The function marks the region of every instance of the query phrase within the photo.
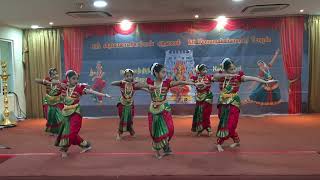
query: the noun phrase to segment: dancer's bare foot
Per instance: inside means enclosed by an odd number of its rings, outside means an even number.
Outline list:
[[[223,152],[224,150],[220,144],[218,144],[217,147],[218,152]]]
[[[162,158],[162,154],[161,156],[160,151],[156,151],[155,157],[158,159],[161,159]]]
[[[63,159],[68,157],[68,156],[67,152],[62,151],[61,154],[61,156]]]
[[[212,134],[212,132],[210,131],[208,131],[207,134],[210,138]]]
[[[55,134],[50,132],[47,132],[47,135],[50,136],[55,136]]]
[[[88,147],[83,148],[81,152],[79,153],[85,153],[91,150],[92,148],[92,146],[88,146]]]
[[[130,135],[135,138],[136,136],[136,134],[134,130],[132,130],[131,132],[130,130]]]
[[[164,156],[172,155],[173,153],[169,145],[167,146],[163,149],[164,153]]]
[[[234,143],[229,146],[230,148],[234,148],[240,146],[240,143]]]
[[[122,138],[120,134],[118,133],[116,136],[116,140],[119,141],[121,141]]]

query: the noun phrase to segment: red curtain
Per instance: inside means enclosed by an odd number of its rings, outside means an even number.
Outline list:
[[[283,63],[288,77],[289,83],[289,94],[288,107],[289,105],[288,112],[289,114],[300,113],[302,112],[301,103],[302,99],[301,98],[301,72],[303,49],[303,44],[304,22],[304,17],[284,17],[281,21],[280,32],[281,40],[281,44],[283,59]]]
[[[224,28],[227,30],[232,31],[240,29],[244,30],[259,29],[264,29],[264,28],[268,29],[272,28],[273,29],[278,29],[280,20],[279,18],[254,18],[250,19],[236,19],[228,21],[228,22]]]
[[[64,28],[63,34],[64,42],[64,57],[65,69],[66,71],[71,69],[76,71],[78,73],[82,72],[81,71],[82,66],[83,48],[84,34],[81,29],[82,28]]]

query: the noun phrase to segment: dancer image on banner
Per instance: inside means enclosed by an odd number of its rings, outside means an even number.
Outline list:
[[[59,76],[57,71],[56,68],[50,68],[48,74],[49,76],[44,79],[36,79],[35,82],[46,86],[46,94],[44,98],[43,99],[43,111],[45,118],[47,121],[45,131],[47,133],[51,136],[56,135],[58,134],[60,125],[59,118],[60,113],[61,115],[61,109],[63,108],[63,104],[61,101],[61,88],[59,80]]]
[[[165,155],[169,155],[173,153],[169,145],[169,143],[174,133],[174,127],[172,118],[171,113],[171,108],[168,102],[166,101],[168,92],[171,88],[180,85],[202,85],[204,84],[184,81],[173,81],[170,79],[166,78],[166,69],[163,65],[158,63],[154,63],[150,69],[151,73],[154,78],[147,78],[146,83],[154,87],[150,92],[151,98],[151,102],[148,115],[149,127],[150,134],[153,140],[152,145],[153,150],[156,151],[156,156],[159,160],[163,155],[161,155],[160,150],[163,150],[164,154]]]
[[[256,81],[260,83],[268,84],[277,82],[274,80],[264,80],[257,77],[247,76],[242,71],[238,71],[236,65],[229,58],[225,58],[221,64],[223,70],[219,73],[225,73],[237,75],[237,76],[228,77],[224,77],[219,79],[220,94],[218,98],[218,112],[219,122],[218,129],[216,134],[217,138],[217,148],[219,152],[225,151],[223,150],[222,145],[226,139],[233,138],[234,143],[229,146],[232,148],[234,148],[240,145],[240,139],[237,132],[236,133],[237,128],[240,111],[240,98],[238,94],[239,89],[242,82],[251,81]]]
[[[259,83],[258,85],[251,93],[248,100],[245,102],[252,102],[258,105],[265,106],[277,105],[277,104],[281,103],[281,96],[278,82],[274,82],[274,83],[265,84],[263,83]],[[271,61],[267,64],[264,61],[260,60],[257,63],[257,64],[259,68],[259,77],[265,80],[272,80],[273,78],[270,72],[270,69],[273,65],[275,61],[276,60],[280,50],[278,48]],[[256,84],[258,82],[253,82],[249,88],[253,88]]]
[[[104,77],[105,72],[103,70],[103,66],[101,62],[102,61],[98,61],[96,67],[96,71],[94,71],[91,67],[89,75],[92,79],[93,82],[92,89],[95,91],[102,93],[104,92],[104,88],[106,87],[106,81],[103,79]],[[102,103],[102,97],[94,94],[92,94],[93,97],[96,102]]]
[[[133,97],[136,90],[143,90],[149,92],[149,86],[145,86],[142,84],[135,81],[134,80],[134,71],[130,69],[125,69],[123,75],[124,75],[124,79],[120,81],[115,81],[111,83],[111,85],[120,87],[121,95],[119,101],[118,105],[117,103],[119,117],[120,119],[118,131],[116,139],[121,140],[124,132],[129,132],[131,136],[135,136],[135,132],[133,128],[134,106],[134,97]]]
[[[111,96],[107,94],[103,94],[99,92],[89,89],[87,84],[78,83],[79,76],[74,70],[70,70],[66,72],[66,81],[61,85],[62,89],[62,94],[61,94],[64,105],[63,110],[62,108],[61,124],[58,136],[55,143],[56,146],[60,147],[62,158],[68,157],[67,151],[71,145],[77,145],[82,149],[81,153],[87,152],[92,148],[90,143],[87,141],[82,139],[79,135],[80,130],[82,125],[82,116],[80,113],[80,97],[86,94],[94,94],[98,96],[107,97],[111,98]]]

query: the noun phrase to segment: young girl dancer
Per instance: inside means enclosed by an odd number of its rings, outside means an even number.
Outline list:
[[[229,138],[233,139],[234,143],[230,145],[231,149],[240,145],[240,140],[238,135],[236,131],[239,116],[240,112],[240,98],[238,94],[239,89],[242,82],[249,81],[255,81],[266,84],[267,83],[272,83],[277,81],[271,80],[266,81],[262,79],[255,77],[249,76],[245,76],[242,71],[237,72],[235,64],[228,58],[223,60],[222,65],[224,72],[231,74],[235,74],[238,76],[228,77],[223,77],[219,79],[220,90],[220,94],[218,100],[218,116],[220,120],[218,127],[217,134],[218,139],[217,140],[217,148],[219,152],[225,151],[222,147],[223,142]]]
[[[198,87],[195,89],[197,90],[196,97],[196,105],[193,117],[192,127],[191,131],[196,134],[199,135],[205,130],[208,132],[208,136],[210,136],[212,132],[211,127],[210,121],[210,117],[212,110],[212,105],[213,95],[210,89],[211,89],[211,84],[214,79],[212,75],[208,75],[207,73],[207,69],[206,65],[202,64],[196,66],[195,70],[196,70],[197,75],[191,77],[191,79],[194,83],[198,83],[198,82],[206,84],[204,85],[206,86]]]
[[[66,80],[67,78],[66,84],[62,90],[62,94],[64,106],[62,113],[63,117],[62,122],[59,133],[55,145],[60,147],[60,149],[63,158],[67,157],[67,153],[68,149],[71,145],[79,145],[82,149],[81,153],[88,151],[92,148],[89,142],[81,138],[78,134],[81,128],[82,122],[82,117],[80,113],[80,106],[79,102],[82,95],[89,94],[94,94],[99,96],[112,97],[109,95],[100,93],[87,88],[89,87],[85,84],[78,83],[78,75],[74,70],[69,70],[66,74]]]
[[[281,101],[281,96],[280,92],[279,85],[276,81],[275,83],[267,84],[259,83],[259,84],[252,92],[249,97],[249,102],[252,102],[258,105],[265,106],[275,105],[280,103]],[[273,78],[270,72],[270,69],[277,58],[278,55],[280,50],[278,49],[275,53],[271,61],[267,64],[264,61],[260,60],[257,63],[257,64],[259,68],[259,77],[265,80],[272,80]],[[253,82],[251,86],[249,87],[251,87],[255,86],[256,82]]]
[[[60,98],[61,93],[61,89],[59,80],[59,76],[57,70],[54,68],[50,68],[48,74],[49,76],[44,79],[36,79],[35,81],[38,83],[46,86],[46,94],[43,100],[43,109],[44,115],[47,121],[46,126],[45,132],[49,133],[49,135],[57,135],[59,131],[59,127],[60,123],[58,120],[59,115],[61,115],[61,110],[63,107],[63,105]]]
[[[168,155],[172,153],[170,148],[169,143],[174,133],[174,128],[171,113],[171,108],[166,99],[167,94],[170,88],[175,86],[182,85],[196,85],[192,82],[180,81],[171,81],[170,79],[166,79],[166,70],[162,64],[155,63],[150,67],[151,73],[154,77],[154,79],[150,78],[147,78],[147,84],[155,87],[150,91],[151,99],[151,103],[149,109],[148,117],[149,125],[149,129],[151,136],[153,140],[152,147],[156,152],[156,156],[159,160],[163,156],[160,154],[160,150],[163,149],[164,155]]]
[[[126,69],[124,72],[124,79],[120,81],[115,81],[111,83],[111,85],[118,86],[120,87],[121,95],[119,103],[117,105],[118,109],[118,113],[120,118],[119,126],[116,140],[121,140],[121,137],[124,132],[129,132],[131,136],[135,136],[135,132],[133,128],[134,106],[134,101],[133,96],[136,90],[143,90],[148,91],[148,90],[137,82],[134,82],[134,71],[130,69]]]

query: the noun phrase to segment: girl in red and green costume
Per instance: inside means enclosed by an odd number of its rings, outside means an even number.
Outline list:
[[[35,81],[38,83],[46,86],[46,94],[43,100],[43,109],[44,115],[47,121],[45,131],[51,135],[55,135],[58,134],[59,130],[60,123],[58,119],[60,118],[58,118],[61,114],[61,110],[63,107],[60,96],[61,94],[61,88],[59,80],[59,76],[57,70],[54,68],[50,68],[48,74],[50,75],[44,79],[36,79]]]
[[[137,82],[134,82],[134,71],[130,69],[126,69],[125,71],[124,69],[124,79],[120,81],[115,81],[111,83],[111,85],[118,86],[120,87],[121,95],[119,102],[117,105],[118,109],[118,113],[120,118],[119,126],[117,136],[117,140],[121,140],[121,137],[124,132],[129,132],[131,136],[135,136],[135,132],[133,128],[134,106],[133,96],[136,90],[146,90],[147,87],[145,87]]]
[[[196,76],[192,76],[191,79],[194,83],[204,83],[205,85],[206,86],[198,87],[196,88],[197,92],[196,93],[196,106],[195,111],[193,117],[192,127],[191,131],[196,134],[199,135],[205,130],[208,132],[208,136],[210,136],[212,132],[211,128],[210,117],[212,111],[212,107],[213,95],[210,89],[211,89],[211,84],[215,78],[211,75],[207,74],[207,69],[206,65],[202,64],[198,65],[197,65],[195,69],[197,74]]]
[[[225,58],[221,64],[225,73],[236,75],[237,76],[231,76],[223,77],[219,79],[220,93],[218,100],[218,116],[220,120],[219,122],[218,129],[216,134],[218,138],[217,141],[217,148],[219,152],[225,151],[222,147],[223,142],[231,137],[233,139],[234,143],[229,146],[232,148],[234,148],[240,145],[240,140],[237,132],[236,131],[237,126],[240,112],[240,98],[238,94],[239,89],[242,82],[251,81],[256,81],[262,83],[270,83],[277,82],[273,80],[266,81],[257,77],[247,76],[241,71],[237,71],[237,69],[235,65],[229,58]],[[223,73],[222,71],[219,73]]]
[[[60,147],[60,149],[63,158],[67,157],[67,151],[71,145],[79,145],[82,149],[81,153],[86,152],[91,149],[91,144],[87,141],[82,139],[78,134],[81,128],[82,124],[82,117],[80,113],[80,96],[87,94],[94,94],[98,96],[112,97],[107,94],[103,94],[92,90],[85,84],[78,83],[78,75],[74,70],[69,70],[66,74],[67,82],[63,85],[62,92],[62,96],[64,107],[62,110],[62,116],[60,130],[55,145]]]
[[[171,113],[171,108],[166,99],[167,94],[170,88],[175,86],[182,85],[195,85],[195,82],[177,81],[173,81],[169,79],[166,79],[166,70],[162,64],[155,63],[150,67],[151,73],[154,77],[154,79],[150,78],[147,78],[147,84],[153,86],[153,90],[150,90],[151,99],[151,103],[149,109],[148,117],[149,125],[149,129],[151,136],[153,140],[152,145],[153,148],[156,152],[156,156],[159,160],[162,156],[160,150],[164,150],[164,155],[168,155],[172,153],[169,143],[174,133],[174,127],[172,118]]]

